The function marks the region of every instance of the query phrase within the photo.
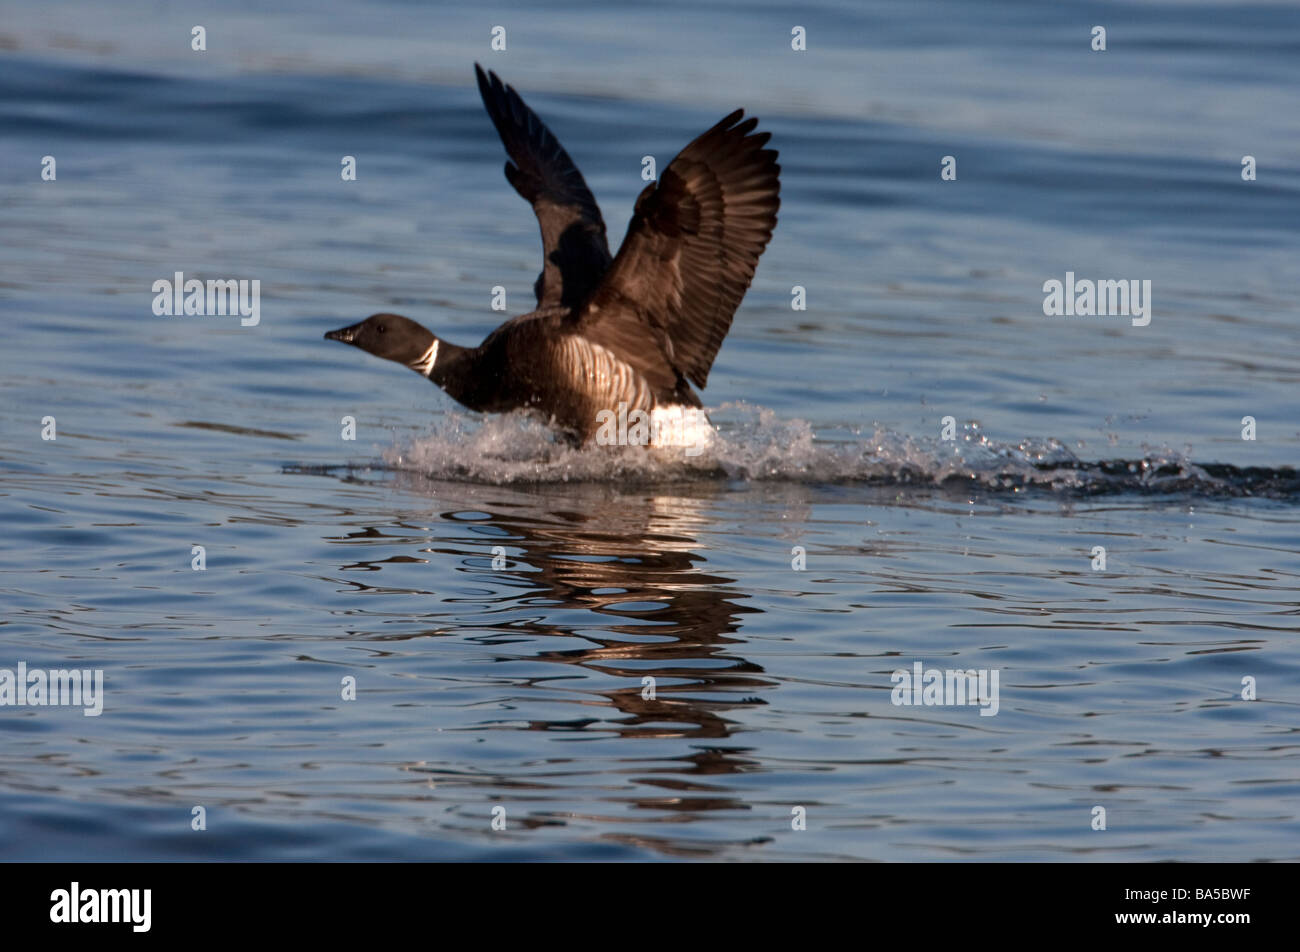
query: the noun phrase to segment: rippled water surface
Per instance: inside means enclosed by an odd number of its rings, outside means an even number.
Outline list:
[[[827,3],[801,9],[714,2],[618,13],[514,7],[450,13],[402,2],[192,5],[131,0],[113,5],[0,3],[0,520],[0,667],[102,669],[104,711],[0,706],[0,856],[12,859],[1299,860],[1300,457],[1300,239],[1300,13],[1286,4]],[[641,182],[642,156],[663,162],[736,105],[762,118],[784,167],[780,224],[703,393],[720,436],[710,453],[689,461],[627,449],[571,450],[528,419],[476,417],[403,370],[320,338],[376,310],[400,311],[465,344],[497,325],[490,289],[505,287],[511,312],[527,310],[539,256],[535,221],[501,176],[503,153],[471,80],[478,59],[519,87],[581,165],[617,242]],[[152,283],[175,274],[261,280],[261,320],[154,317]],[[1066,275],[1152,280],[1152,320],[1043,316],[1043,282]],[[997,671],[999,707],[894,705],[892,673],[927,668]],[[1093,24],[1108,25],[1108,51],[1087,49]],[[507,27],[508,52],[491,53],[488,29]],[[794,22],[808,28],[808,51],[789,50]],[[357,157],[358,181],[340,181],[341,156]],[[957,182],[939,180],[942,156],[957,158]],[[194,24],[207,27],[207,52],[189,49]],[[1258,180],[1242,181],[1242,156],[1256,157]]]

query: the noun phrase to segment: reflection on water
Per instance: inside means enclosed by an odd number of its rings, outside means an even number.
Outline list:
[[[764,704],[760,694],[775,686],[759,666],[738,654],[740,615],[759,611],[737,603],[735,579],[703,569],[696,533],[708,523],[707,498],[660,495],[634,500],[593,488],[570,498],[571,505],[538,513],[536,497],[495,498],[491,509],[447,510],[439,518],[471,527],[491,540],[493,556],[466,558],[460,570],[474,578],[490,571],[494,610],[516,605],[543,613],[494,628],[502,633],[483,642],[502,648],[533,644],[528,659],[558,668],[514,681],[511,688],[523,696],[562,689],[569,710],[553,718],[532,718],[510,725],[518,729],[635,739],[679,739],[693,742],[690,752],[632,769],[634,786],[652,788],[653,794],[613,797],[620,807],[689,817],[701,811],[746,810],[745,800],[711,778],[755,768],[742,748],[696,745],[730,738],[736,725],[729,712]],[[656,848],[668,855],[707,855],[710,848],[675,845],[667,838],[609,832],[608,841]],[[409,768],[442,786],[466,782],[462,773],[432,766]],[[458,487],[407,478],[401,481],[444,499]],[[521,820],[528,827],[564,820],[552,811],[533,808]],[[341,566],[342,571],[375,570],[404,556]],[[348,540],[384,537],[378,528],[349,533]],[[547,647],[556,639],[581,640],[584,647]],[[356,636],[386,640],[396,636],[357,630]],[[605,688],[584,687],[588,681],[624,685]],[[552,786],[546,782],[524,785],[537,792]],[[587,815],[586,820],[614,821],[614,816]],[[513,786],[501,778],[492,778],[492,785]],[[435,549],[445,555],[461,555],[457,550]],[[437,629],[397,638],[437,634]],[[371,589],[356,581],[358,592]]]
[[[490,511],[445,511],[439,518],[468,524],[491,537],[494,555],[467,560],[460,570],[475,576],[492,571],[491,586],[501,592],[489,604],[537,607],[549,618],[577,612],[594,616],[588,623],[564,627],[563,635],[587,640],[591,647],[542,650],[531,656],[537,660],[583,669],[629,683],[627,687],[585,693],[581,706],[613,708],[621,717],[605,711],[576,712],[571,719],[529,721],[532,730],[580,730],[593,725],[622,737],[724,738],[730,735],[728,710],[763,703],[758,694],[773,683],[762,677],[762,668],[734,654],[740,615],[757,610],[736,603],[732,578],[701,570],[693,533],[705,522],[699,498],[652,496],[643,507],[599,491],[574,501],[576,508],[546,511],[544,524],[519,504]],[[541,619],[525,618],[506,629],[544,643],[557,627]],[[406,555],[342,565],[341,572],[377,571],[387,563],[419,561]],[[560,674],[526,680],[522,686],[537,691],[573,676]],[[348,533],[346,541],[387,538],[378,527]],[[356,636],[384,640],[436,633],[394,635],[357,629]],[[382,590],[345,575],[358,592]],[[433,549],[450,557],[461,554],[457,550]]]
[[[1293,633],[1300,572],[1294,506],[1266,501],[1071,499],[827,484],[713,482],[626,488],[597,483],[512,486],[454,483],[383,469],[289,470],[238,479],[139,473],[99,481],[6,479],[11,492],[41,490],[43,503],[13,524],[24,539],[79,539],[54,572],[32,572],[27,554],[9,549],[0,558],[8,614],[0,636],[10,655],[36,663],[65,658],[107,671],[104,716],[70,720],[32,712],[0,719],[4,843],[41,842],[52,856],[444,858],[1186,858],[1212,850],[1283,859],[1295,814],[1285,761],[1296,752],[1284,686],[1300,669]],[[891,706],[890,673],[913,663],[1001,671],[1001,710],[990,719],[966,709]],[[193,804],[205,804],[214,820],[200,847],[183,833]],[[1089,830],[1090,809],[1101,803],[1121,823],[1103,840]],[[1108,572],[1089,569],[1089,549],[1100,540],[1110,552]],[[208,543],[207,571],[190,571],[189,545]],[[1262,685],[1257,703],[1236,698],[1245,675]],[[340,701],[342,678],[356,678],[357,700]],[[506,809],[507,829],[491,829],[493,807]],[[106,565],[101,553],[117,548],[135,555]],[[802,807],[809,826],[794,830],[791,810]],[[791,566],[796,545],[805,550],[805,570]]]

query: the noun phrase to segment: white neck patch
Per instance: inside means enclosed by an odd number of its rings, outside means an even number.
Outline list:
[[[436,361],[440,341],[436,339],[432,344],[420,358],[408,365],[414,370],[424,376],[429,377]]]

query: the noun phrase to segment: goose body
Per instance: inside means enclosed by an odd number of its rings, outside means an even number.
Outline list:
[[[651,420],[648,442],[654,445],[696,445],[710,434],[693,384],[701,389],[775,225],[779,199],[777,152],[764,148],[770,134],[752,132],[758,121],[735,111],[689,144],[640,195],[618,256],[610,257],[601,213],[579,170],[555,137],[512,88],[475,65],[482,100],[507,150],[506,179],[534,208],[543,241],[543,269],[534,286],[537,309],[504,322],[475,348],[454,345],[407,317],[383,312],[325,335],[416,370],[469,409],[485,412],[533,409],[574,442],[603,441],[611,415]]]

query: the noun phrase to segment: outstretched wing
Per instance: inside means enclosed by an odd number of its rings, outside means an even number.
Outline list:
[[[743,110],[737,110],[693,141],[669,164],[658,181],[641,192],[627,234],[610,270],[575,319],[583,334],[636,363],[653,362],[629,347],[644,349],[654,341],[673,370],[702,387],[735,313],[752,280],[759,257],[771,237],[779,204],[779,167],[775,150],[765,149],[770,133],[751,134],[758,119],[743,120]]]
[[[585,300],[609,267],[611,259],[601,213],[578,168],[550,130],[526,104],[511,86],[504,85],[497,75],[474,64],[481,97],[511,160],[505,164],[505,176],[518,193],[532,205],[540,226],[544,255],[543,270],[535,286],[539,308],[554,305],[577,307]]]

